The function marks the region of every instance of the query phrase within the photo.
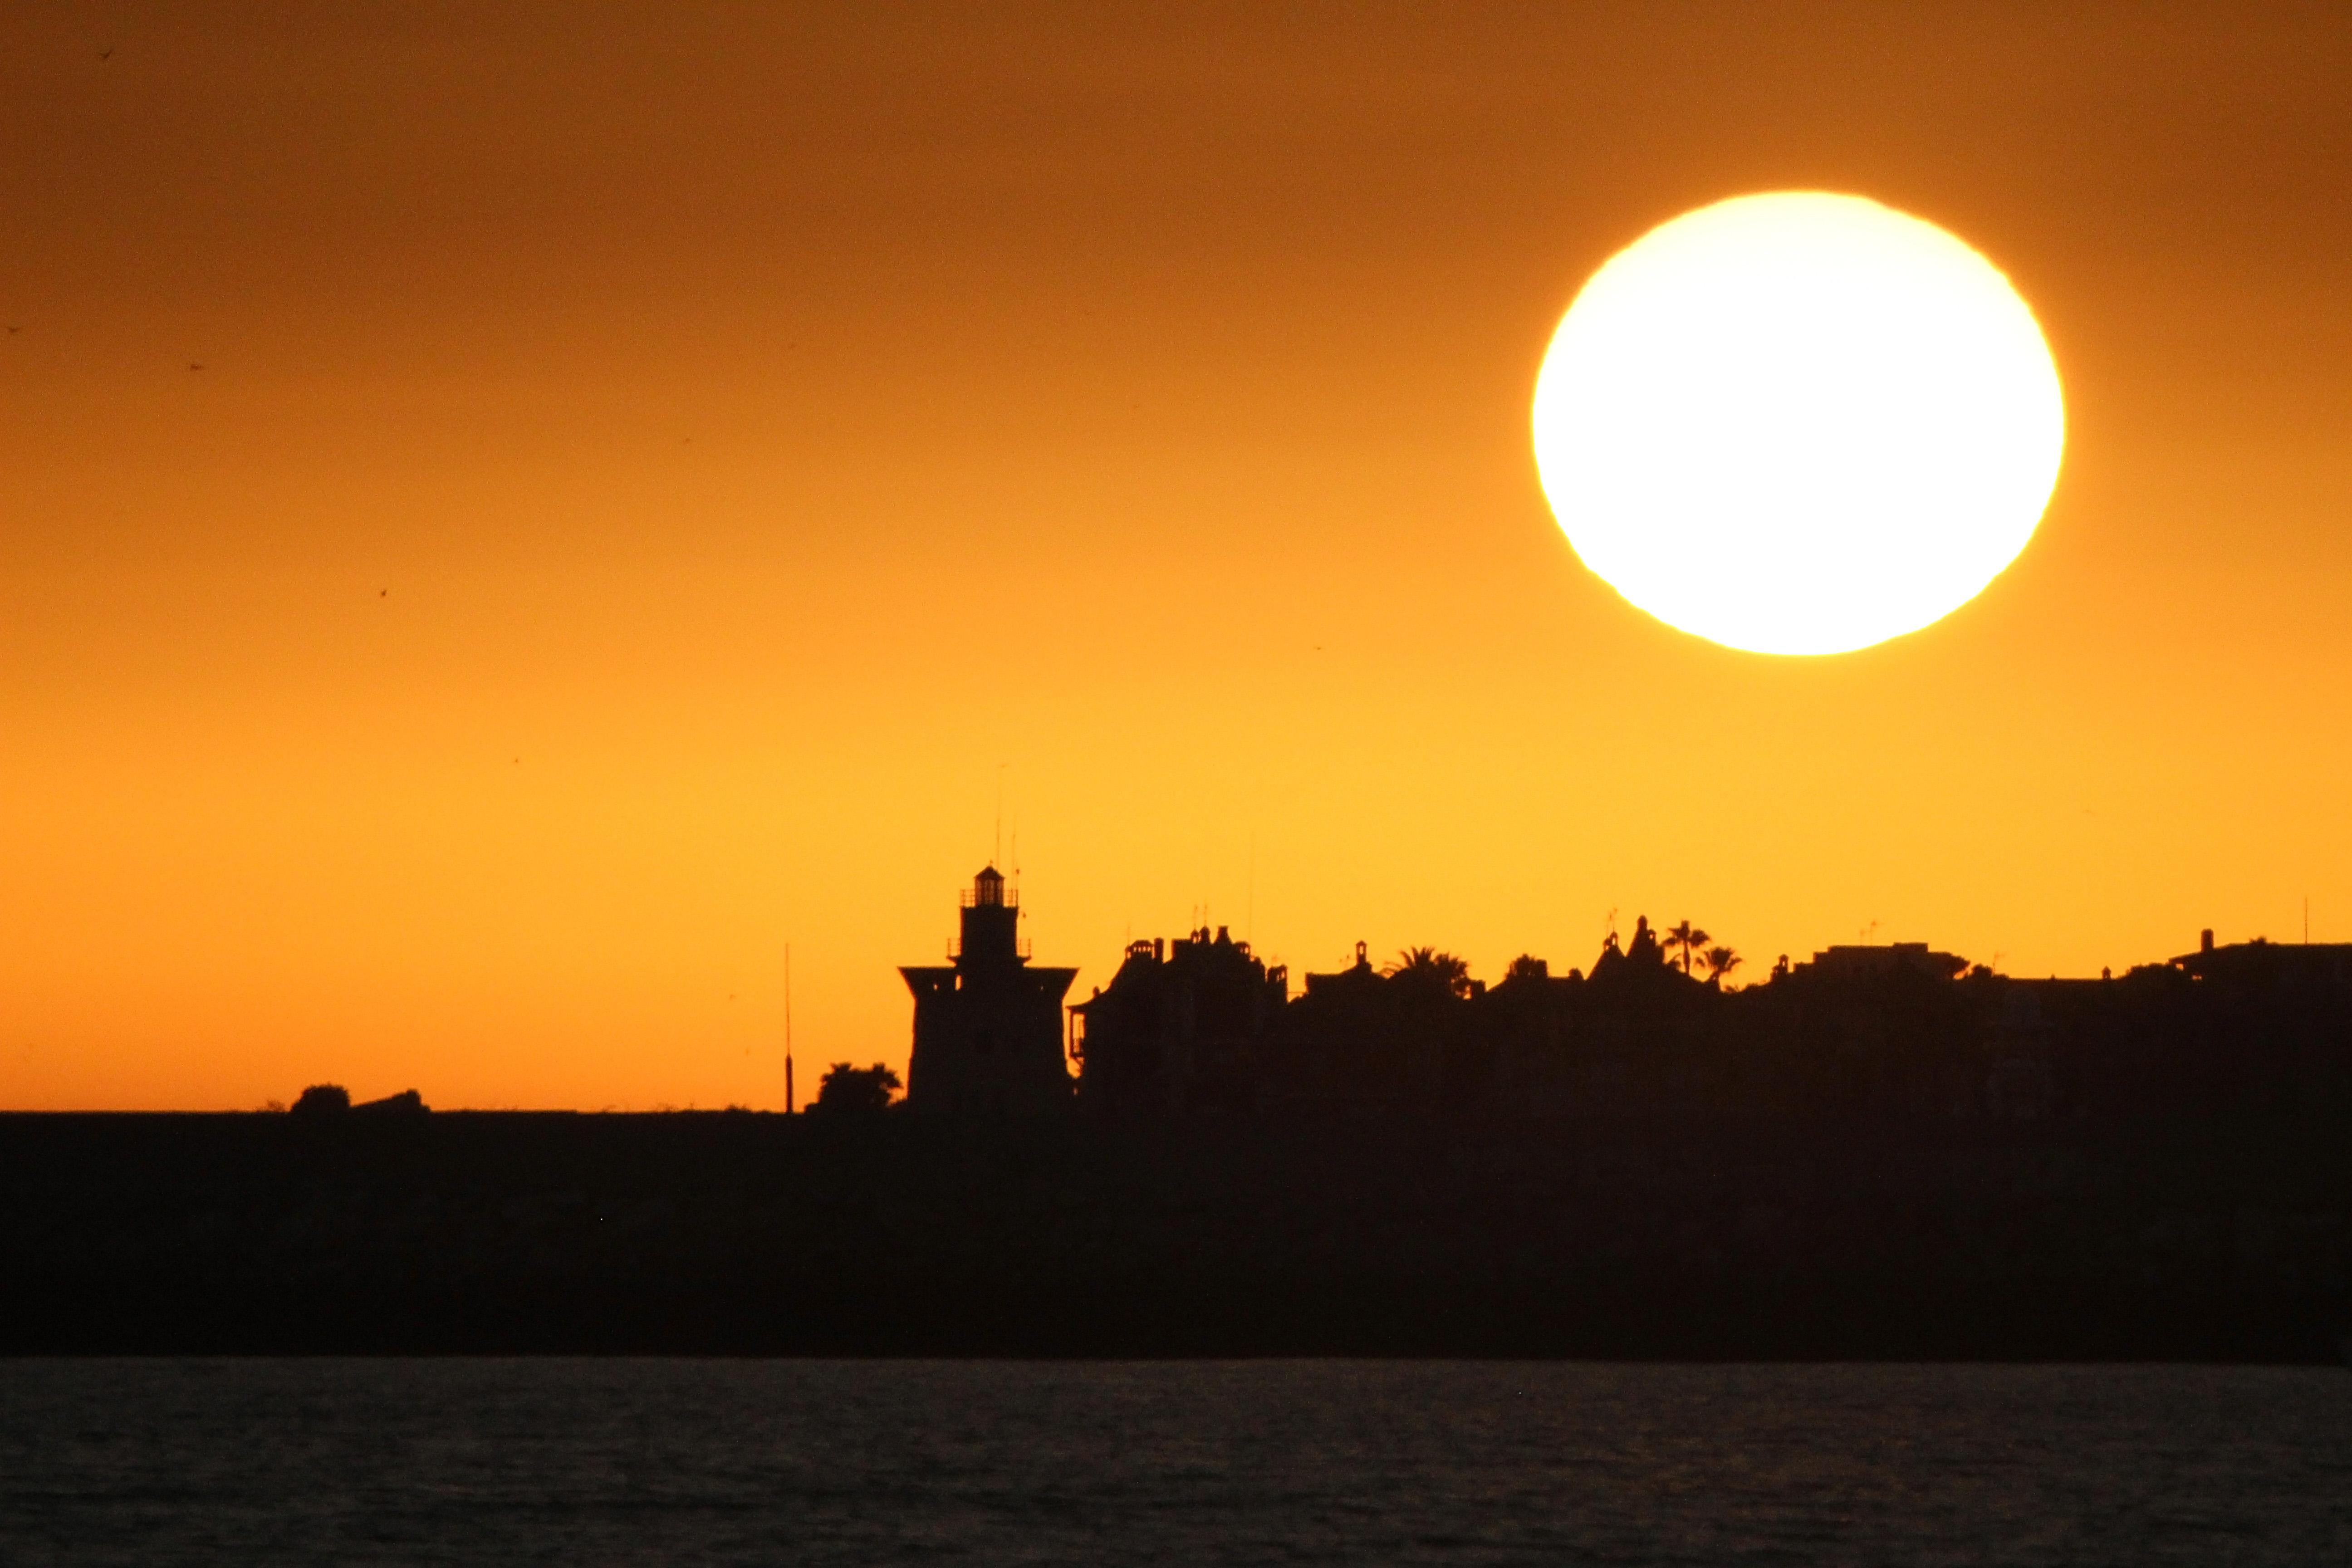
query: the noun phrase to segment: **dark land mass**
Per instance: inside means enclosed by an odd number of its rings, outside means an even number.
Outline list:
[[[1492,988],[1431,949],[1307,979],[1301,995],[1223,931],[1132,945],[1116,976],[1059,1022],[1070,970],[1029,973],[992,869],[974,889],[956,963],[908,971],[918,1010],[907,1100],[890,1108],[888,1074],[839,1064],[812,1113],[432,1113],[412,1094],[362,1106],[321,1085],[289,1114],[0,1116],[0,1352],[614,1352],[1122,1356],[1356,1354],[1762,1359],[1874,1358],[2329,1360],[2352,1352],[2352,946],[2220,946],[2101,980],[2016,980],[1916,944],[1833,949],[1739,991],[1696,977],[1692,927],[1609,943],[1589,974],[1522,959]]]
[[[2352,1168],[2337,1117],[2272,1115],[2080,1128],[2047,1122],[1922,1140],[1916,1127],[1791,1126],[1742,1117],[1580,1124],[1439,1118],[1297,1125],[1209,1119],[1138,1126],[692,1112],[639,1115],[461,1112],[323,1120],[271,1113],[0,1117],[0,1350],[8,1352],[573,1352],[1134,1356],[1363,1354],[1636,1358],[2334,1360],[2351,1316],[2345,1220]]]

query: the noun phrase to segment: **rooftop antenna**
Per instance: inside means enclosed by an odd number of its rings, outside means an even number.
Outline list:
[[[785,1070],[787,1099],[787,1115],[793,1114],[795,1110],[795,1091],[793,1077],[791,964],[791,946],[788,942],[784,947],[785,1008]]]

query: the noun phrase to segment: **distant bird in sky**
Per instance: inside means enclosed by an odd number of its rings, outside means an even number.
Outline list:
[[[12,335],[16,334],[21,331],[21,325],[12,324],[7,326],[7,331]]]
[[[380,596],[388,596],[388,587],[380,590]]]
[[[191,372],[199,372],[205,367],[200,363],[191,362],[188,367]]]
[[[98,58],[102,61],[110,60],[114,51],[114,47],[110,46],[98,52]]]

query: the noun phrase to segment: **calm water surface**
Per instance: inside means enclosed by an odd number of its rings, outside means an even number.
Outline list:
[[[1435,1363],[977,1363],[638,1361],[239,1361],[0,1362],[0,1563],[2352,1563],[2352,1374],[2334,1369],[1635,1366]]]

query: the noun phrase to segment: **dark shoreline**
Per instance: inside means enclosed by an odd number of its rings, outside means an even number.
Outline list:
[[[1752,1120],[1213,1121],[1108,1126],[1076,1119],[971,1124],[893,1115],[844,1120],[746,1113],[436,1112],[420,1116],[0,1113],[0,1354],[519,1353],[1094,1357],[1428,1356],[1725,1361],[2336,1361],[2352,1318],[2346,1224],[2352,1160],[2332,1118],[1951,1128]]]

